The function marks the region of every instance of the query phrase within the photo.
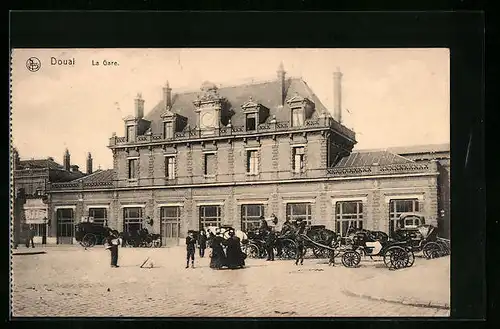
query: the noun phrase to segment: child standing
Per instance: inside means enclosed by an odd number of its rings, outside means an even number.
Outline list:
[[[207,238],[206,234],[204,230],[201,230],[198,238],[198,242],[200,257],[203,258],[204,256],[205,250],[207,246]]]
[[[186,239],[187,261],[185,269],[189,267],[189,261],[191,258],[191,267],[194,268],[195,248],[196,240],[192,231],[189,231],[187,236]]]

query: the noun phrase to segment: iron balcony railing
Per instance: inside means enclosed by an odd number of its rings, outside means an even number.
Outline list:
[[[260,124],[253,130],[245,129],[245,126],[226,126],[210,130],[191,129],[187,129],[181,132],[176,132],[170,137],[159,135],[142,135],[132,140],[127,140],[126,137],[119,137],[115,136],[110,138],[110,146],[129,144],[134,144],[149,143],[157,141],[187,140],[201,138],[226,136],[243,135],[248,135],[273,132],[297,131],[314,128],[331,128],[355,141],[355,133],[331,118],[328,117],[306,120],[302,126],[292,126],[289,121],[280,121],[269,123]]]

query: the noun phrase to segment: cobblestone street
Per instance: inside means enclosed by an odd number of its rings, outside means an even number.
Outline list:
[[[364,261],[361,268],[348,269],[339,264],[335,267],[329,267],[324,260],[306,259],[303,266],[298,267],[291,261],[267,262],[263,260],[247,259],[247,268],[240,270],[224,270],[216,271],[209,268],[209,258],[196,259],[195,269],[185,269],[184,252],[183,247],[152,249],[120,248],[119,268],[109,268],[109,252],[98,246],[87,251],[77,246],[45,248],[46,254],[13,256],[13,293],[12,316],[124,316],[199,317],[236,317],[367,316],[449,316],[449,310],[426,307],[417,307],[353,296],[345,292],[345,288],[367,279],[390,275],[387,269],[380,267],[380,263]],[[146,269],[138,266],[149,256],[155,267]],[[407,271],[420,271],[419,262],[424,263],[424,259],[416,259],[415,266]]]

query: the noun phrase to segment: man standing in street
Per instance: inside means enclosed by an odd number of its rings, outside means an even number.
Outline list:
[[[187,261],[186,266],[185,268],[189,268],[189,262],[191,259],[191,267],[194,268],[195,250],[196,240],[192,231],[189,231],[187,236],[186,239]]]
[[[201,230],[199,234],[198,239],[199,253],[201,258],[205,257],[204,256],[205,250],[207,246],[207,238],[206,234],[204,230]]]
[[[118,246],[120,243],[117,231],[111,231],[110,229],[108,237],[106,239],[106,243],[105,248],[110,250],[111,260],[111,267],[115,268],[119,267],[117,263],[118,259]]]
[[[296,237],[295,241],[296,243],[296,258],[295,265],[299,265],[299,261],[302,266],[306,249],[305,251],[305,249],[304,240],[301,234],[305,234],[306,226],[306,222],[302,220],[299,224],[299,228]]]
[[[274,261],[274,248],[276,240],[275,232],[269,229],[266,238],[265,243],[267,255],[267,261]]]
[[[34,248],[34,237],[36,233],[35,230],[34,226],[31,224],[29,227],[29,229],[26,243],[26,247],[29,248],[31,243],[31,247]]]

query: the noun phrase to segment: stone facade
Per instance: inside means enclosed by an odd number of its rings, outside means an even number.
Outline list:
[[[440,212],[449,208],[449,177],[446,165],[441,164],[447,158],[421,158],[412,160],[387,151],[363,152],[351,152],[355,144],[355,134],[332,117],[302,79],[285,79],[282,71],[279,81],[219,89],[214,84],[206,83],[202,86],[202,92],[177,94],[169,102],[162,101],[143,119],[143,111],[135,111],[139,117],[126,117],[126,130],[135,136],[119,137],[114,134],[110,139],[109,147],[113,155],[113,169],[67,183],[50,184],[49,216],[51,236],[58,236],[57,209],[72,209],[75,224],[94,207],[106,209],[107,225],[122,232],[127,226],[124,216],[126,208],[140,208],[142,225],[151,232],[169,236],[172,225],[179,225],[179,234],[174,234],[176,239],[184,237],[188,230],[199,230],[202,217],[209,221],[217,219],[219,224],[242,228],[243,206],[262,205],[264,217],[276,214],[281,224],[288,215],[295,216],[302,210],[312,223],[336,230],[341,220],[344,226],[347,216],[338,221],[337,204],[355,201],[356,210],[364,228],[388,232],[391,215],[398,202],[406,202],[425,215],[427,222],[447,231]],[[180,210],[178,218],[163,214],[162,207],[175,207]],[[134,129],[128,130],[129,125],[137,125]]]

